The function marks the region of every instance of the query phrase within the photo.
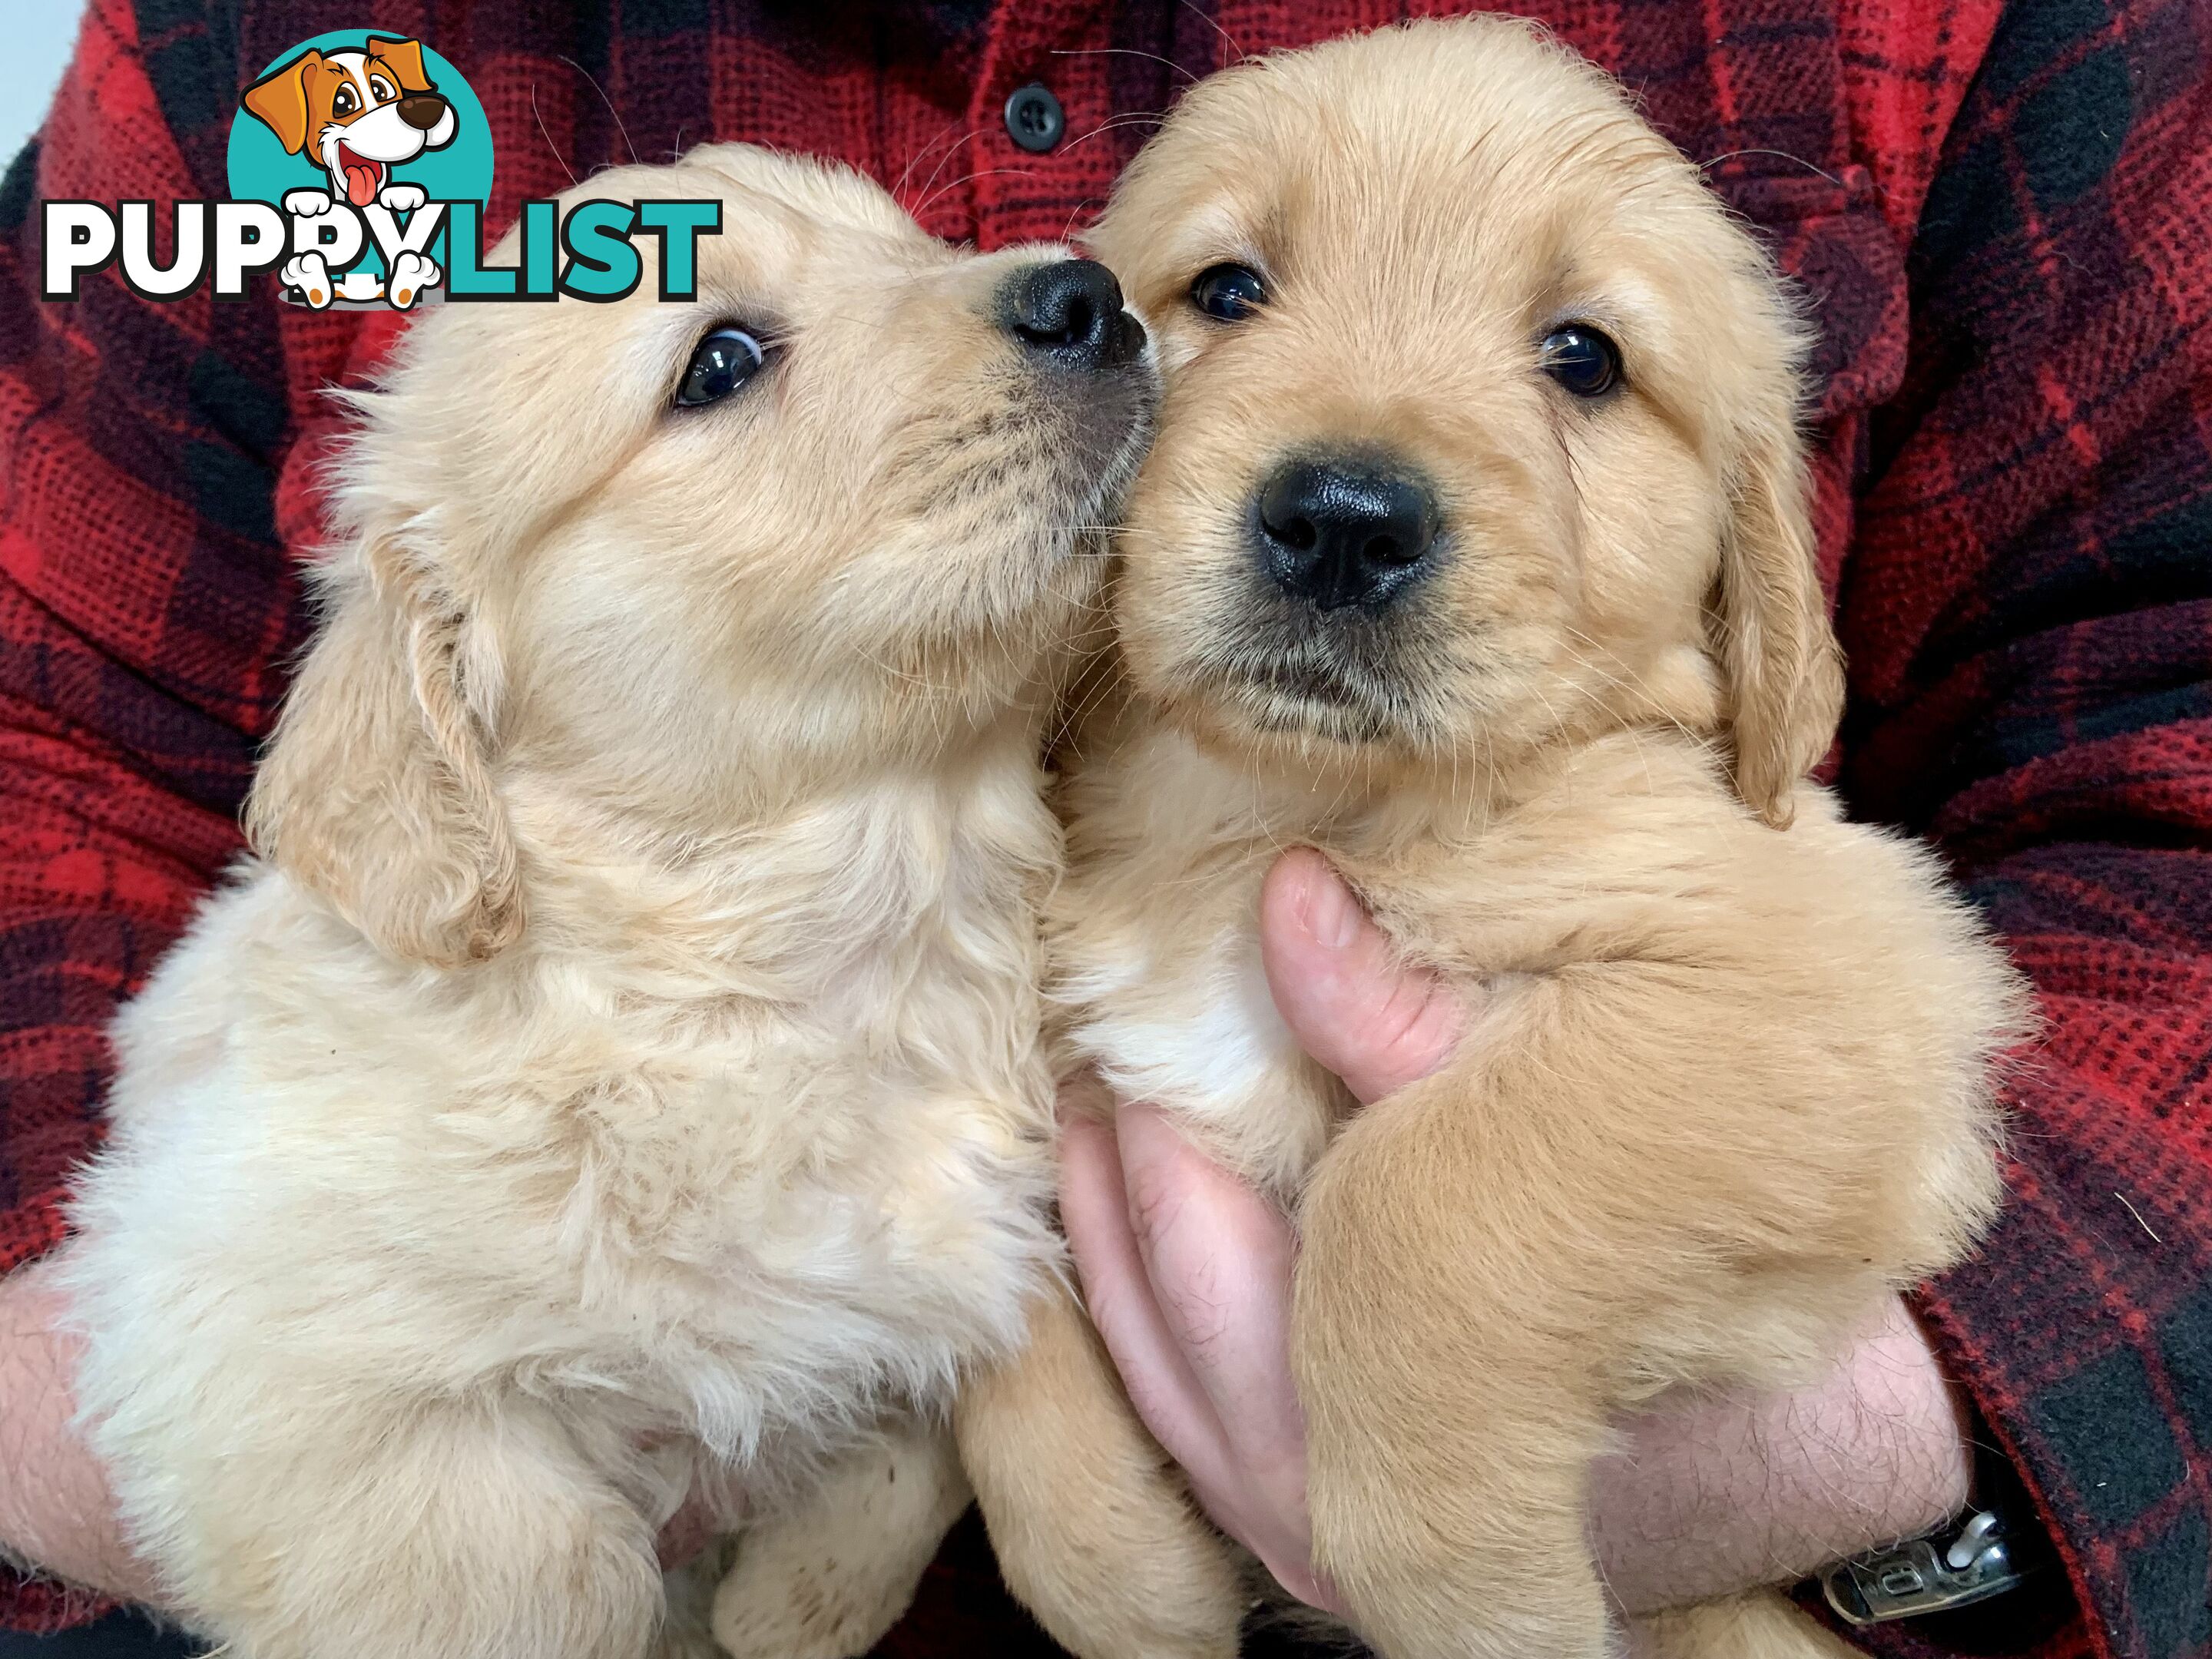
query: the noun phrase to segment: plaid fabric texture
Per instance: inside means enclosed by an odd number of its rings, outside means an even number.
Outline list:
[[[1534,0],[1523,6],[1626,82],[1804,285],[1820,323],[1819,530],[1852,672],[1841,778],[1857,812],[1938,836],[2040,989],[2049,1033],[2017,1079],[2009,1209],[1978,1259],[1924,1292],[1927,1322],[2050,1525],[2065,1573],[2008,1612],[1887,1628],[1864,1639],[1884,1653],[2204,1659],[2212,1641],[2212,4],[2197,0]],[[390,319],[284,308],[264,281],[247,303],[148,305],[106,273],[72,306],[38,301],[38,200],[219,197],[235,98],[266,63],[312,33],[364,25],[426,39],[467,74],[491,121],[499,165],[493,222],[606,163],[738,137],[841,156],[891,184],[931,230],[990,245],[1079,230],[1178,87],[1227,59],[1403,15],[1387,0],[823,0],[802,9],[720,0],[97,0],[46,126],[0,189],[0,1270],[57,1242],[56,1198],[95,1137],[108,1021],[239,842],[234,813],[307,628],[292,555],[316,525],[310,465],[333,429],[319,387],[360,371],[392,333]],[[973,1521],[952,1541],[887,1652],[913,1658],[1055,1651],[1003,1601]],[[1000,118],[1010,91],[1037,79],[1065,102],[1068,137],[1042,157],[1015,148]],[[19,1625],[52,1627],[88,1610],[52,1588],[15,1585],[5,1608]]]

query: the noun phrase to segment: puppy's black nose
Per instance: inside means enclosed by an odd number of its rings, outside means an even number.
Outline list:
[[[1093,370],[1133,362],[1142,352],[1145,337],[1142,325],[1124,310],[1120,285],[1108,268],[1092,260],[1072,259],[1034,265],[1013,276],[1000,293],[1001,323],[1023,347],[1073,368]]]
[[[428,131],[434,128],[446,113],[448,107],[447,102],[443,97],[434,94],[411,94],[399,100],[396,108],[400,118],[408,125],[419,131]]]
[[[1382,466],[1360,462],[1298,460],[1282,466],[1261,486],[1255,505],[1261,556],[1268,573],[1282,590],[1324,611],[1385,603],[1406,585],[1434,544],[1437,514],[1428,489]]]

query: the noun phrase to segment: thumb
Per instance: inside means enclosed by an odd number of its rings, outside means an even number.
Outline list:
[[[1260,920],[1262,961],[1277,1008],[1305,1052],[1339,1077],[1364,1105],[1433,1073],[1449,1058],[1463,1029],[1465,1012],[1456,994],[1431,969],[1404,964],[1347,885],[1320,853],[1310,848],[1286,852],[1273,867],[1262,888]]]

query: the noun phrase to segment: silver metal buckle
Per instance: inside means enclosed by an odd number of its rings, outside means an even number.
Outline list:
[[[1848,1624],[1859,1626],[1925,1614],[1979,1602],[2016,1587],[2025,1576],[2013,1566],[1998,1516],[1990,1510],[1974,1514],[1945,1544],[1940,1534],[1850,1558],[1822,1571],[1821,1584],[1829,1606]]]

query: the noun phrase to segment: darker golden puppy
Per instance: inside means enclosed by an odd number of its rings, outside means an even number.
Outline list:
[[[1604,76],[1522,24],[1492,18],[1405,27],[1238,68],[1196,88],[1121,183],[1096,243],[1156,332],[1168,381],[1159,438],[1133,495],[1112,605],[1120,640],[1073,731],[1066,797],[1072,867],[1049,920],[1072,1053],[1125,1096],[1162,1103],[1220,1157],[1293,1206],[1302,1231],[1292,1356],[1308,1417],[1315,1557],[1364,1636],[1391,1659],[1597,1659],[1614,1639],[1583,1539],[1585,1473],[1618,1409],[1669,1383],[1798,1379],[1819,1369],[1884,1291],[1956,1260],[1996,1204],[1991,1060],[2019,1029],[2014,976],[1920,848],[1844,819],[1805,775],[1832,741],[1842,680],[1814,568],[1796,417],[1805,338],[1763,253]],[[1091,1659],[1233,1653],[1240,1603],[1232,1566],[1145,1443],[1068,1307],[1037,1321],[1029,1358],[969,1399],[963,1441],[1011,1578],[1061,1639]],[[1455,981],[1474,1016],[1453,1064],[1358,1116],[1275,1018],[1256,957],[1255,897],[1276,853],[1297,842],[1324,849],[1406,951]],[[1780,1654],[1816,1636],[1755,1602],[1670,1630],[1680,1652]]]

